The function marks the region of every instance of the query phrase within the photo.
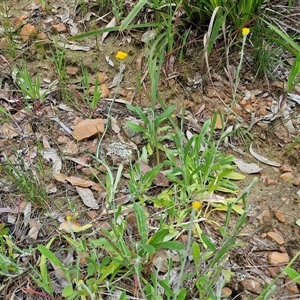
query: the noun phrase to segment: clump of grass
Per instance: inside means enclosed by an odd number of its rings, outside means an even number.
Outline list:
[[[37,168],[33,169],[27,166],[25,162],[21,157],[15,157],[15,163],[10,158],[6,157],[1,163],[1,168],[2,172],[14,187],[16,187],[15,192],[17,194],[19,193],[24,200],[34,203],[38,207],[44,208],[47,203],[47,194],[46,187],[42,180],[41,168]]]

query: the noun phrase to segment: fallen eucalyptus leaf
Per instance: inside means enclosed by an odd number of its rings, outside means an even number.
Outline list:
[[[99,209],[99,205],[93,195],[92,191],[88,188],[83,188],[81,187],[77,186],[75,187],[79,195],[83,201],[85,205],[89,207],[90,208],[95,209]]]
[[[252,142],[249,148],[249,151],[252,156],[261,162],[265,164],[270,165],[276,167],[280,167],[281,165],[282,164],[272,161],[271,161],[264,157],[260,155],[255,152],[254,151],[252,148]]]
[[[86,52],[91,50],[91,47],[78,45],[74,44],[66,44],[61,42],[57,42],[57,44],[61,47],[75,51],[86,51]]]
[[[59,173],[62,167],[62,162],[55,149],[49,148],[45,148],[42,152],[43,158],[49,161],[50,160],[51,160],[53,164],[52,171],[53,169],[53,173]]]
[[[113,17],[109,23],[104,27],[106,28],[115,27],[117,22],[115,17]],[[101,42],[103,43],[105,39],[109,33],[110,32],[104,32],[102,35]]]
[[[145,43],[147,43],[151,40],[156,36],[156,30],[154,29],[150,30],[149,30],[145,32],[144,32],[141,38],[141,41]]]
[[[82,226],[78,221],[74,220],[65,220],[65,221],[61,223],[58,229],[67,232],[81,232],[87,229],[92,227],[92,224],[87,224]]]
[[[110,66],[114,67],[114,63],[110,58],[109,56],[105,56],[106,61]]]
[[[300,95],[295,94],[291,93],[287,93],[289,94],[287,95],[289,99],[295,102],[300,105]]]
[[[237,166],[241,172],[248,174],[252,174],[259,173],[262,169],[257,164],[253,163],[246,163],[242,160],[237,158],[234,158],[234,162]]]

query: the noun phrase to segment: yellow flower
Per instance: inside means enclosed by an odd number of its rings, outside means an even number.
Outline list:
[[[123,60],[129,55],[127,53],[122,51],[118,51],[115,57],[117,58],[115,59]]]
[[[192,204],[192,208],[196,210],[200,210],[201,206],[202,208],[202,203],[199,201],[194,201]]]
[[[242,27],[242,35],[248,35],[250,32],[250,28],[248,28],[244,27],[243,29]]]
[[[72,217],[71,215],[67,215],[66,218],[67,221],[69,221],[73,218]]]

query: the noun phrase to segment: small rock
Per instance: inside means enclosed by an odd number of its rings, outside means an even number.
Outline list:
[[[195,103],[194,101],[191,101],[187,99],[185,99],[183,100],[184,106],[186,109],[190,108],[194,108],[196,104]]]
[[[223,288],[222,289],[222,293],[221,291],[222,295],[223,296],[227,296],[227,297],[231,295],[232,294],[232,290],[230,288],[226,287],[225,287]]]
[[[43,40],[47,39],[47,34],[44,32],[38,34],[38,39]]]
[[[281,180],[288,182],[293,180],[293,175],[289,172],[288,172],[281,174],[280,177]]]
[[[267,210],[265,210],[257,216],[257,218],[260,222],[260,224],[265,224],[269,222],[270,222],[271,218],[271,214],[270,214],[269,210],[265,209]]]
[[[293,182],[292,182],[294,186],[299,186],[300,184],[300,177],[298,177],[294,179]]]
[[[295,282],[290,280],[287,278],[285,282],[286,284],[285,289],[291,294],[295,295],[299,295],[299,290],[296,283]]]
[[[275,252],[277,251],[270,253],[268,256],[269,263],[273,266],[279,266],[285,264],[287,264],[289,261],[289,257],[287,253],[285,253]]]
[[[275,232],[267,232],[266,236],[270,239],[274,240],[278,245],[283,245],[285,242],[282,236],[279,234]]]
[[[0,39],[0,49],[8,49],[10,45],[10,41],[9,38],[5,37],[4,37]]]
[[[244,109],[248,112],[252,112],[254,109],[252,105],[250,104],[248,104],[244,106]]]
[[[186,244],[188,243],[188,236],[183,234],[184,235],[179,236],[178,240],[183,243]]]
[[[105,74],[107,73],[101,72],[100,71],[97,75],[99,84],[100,83],[104,83],[109,77]]]
[[[24,19],[20,16],[16,16],[13,20],[13,25],[15,29],[19,29],[22,25],[26,24],[25,23]]]
[[[21,30],[20,35],[23,41],[24,42],[25,42],[31,37],[37,34],[38,32],[38,28],[30,24],[27,24],[23,26]]]
[[[57,139],[58,144],[66,144],[69,140],[69,138],[65,136],[59,136]]]
[[[78,148],[77,144],[73,141],[68,141],[65,147],[64,148],[64,154],[71,155],[73,155],[74,156],[78,154]]]
[[[53,24],[52,23],[51,28],[54,33],[66,33],[68,31],[66,25],[64,23],[60,23],[58,24]]]
[[[241,283],[246,290],[256,294],[260,294],[262,291],[263,290],[260,282],[257,281],[252,279],[244,279],[246,280],[242,280]]]
[[[273,213],[275,213],[275,216],[279,222],[284,223],[285,223],[285,217],[283,213],[279,210],[277,210]]]
[[[281,174],[286,173],[291,173],[292,171],[291,167],[287,166],[283,166],[279,168],[280,173],[283,173]]]
[[[268,267],[267,270],[271,275],[273,278],[277,277],[281,272],[282,271],[280,267]],[[281,278],[286,276],[283,274],[282,273]]]
[[[75,126],[73,133],[73,137],[79,141],[95,136],[96,134],[103,133],[104,131],[104,123],[103,119],[86,119],[81,122]]]
[[[92,169],[87,167],[83,167],[81,170],[82,173],[87,176],[93,176],[99,174],[99,171],[95,169]],[[106,171],[105,169],[104,171]]]
[[[129,91],[126,97],[126,100],[129,101],[130,101],[133,96],[133,92],[131,91]]]
[[[263,116],[267,114],[267,112],[266,108],[263,107],[259,109],[259,113],[262,117]]]
[[[273,179],[267,178],[266,177],[265,182],[266,186],[275,185],[277,185],[278,182],[276,182],[278,181]]]
[[[128,91],[127,90],[123,88],[119,88],[119,90],[115,90],[116,93],[117,91],[118,95],[119,95],[125,98],[127,97]]]
[[[242,100],[238,103],[242,106],[245,106],[247,104],[247,100],[245,99]]]
[[[79,71],[80,70],[76,67],[74,67],[68,66],[66,69],[66,73],[69,75],[77,75]]]

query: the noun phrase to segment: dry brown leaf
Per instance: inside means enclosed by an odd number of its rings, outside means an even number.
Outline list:
[[[81,223],[75,220],[65,220],[65,221],[61,223],[58,229],[67,232],[78,232],[83,231],[91,227],[92,225],[93,224],[89,224],[82,226]]]
[[[102,187],[98,184],[94,182],[89,180],[85,180],[81,178],[73,176],[69,176],[71,177],[67,177],[64,179],[74,186],[77,186],[85,188],[91,188],[93,190],[99,191],[103,191]]]
[[[87,119],[80,122],[80,123],[75,126],[73,133],[73,137],[79,141],[95,136],[96,134],[103,133],[104,131],[104,120],[102,119]]]
[[[50,144],[45,136],[43,135],[42,139],[43,147],[44,148],[51,148]]]
[[[67,181],[65,180],[69,177],[67,175],[60,173],[54,173],[53,176],[55,179],[56,180],[63,183]]]
[[[24,42],[25,42],[31,37],[37,34],[38,32],[38,28],[30,24],[27,24],[23,26],[21,30],[20,35],[23,41]]]
[[[95,209],[99,209],[99,205],[94,197],[93,193],[92,192],[89,188],[84,188],[76,186],[76,189],[79,195],[83,201],[85,205],[89,207],[90,208]]]
[[[30,229],[28,233],[28,235],[31,239],[36,240],[38,236],[39,231],[41,227],[41,225],[39,221],[37,220],[30,220],[28,221],[30,228]]]
[[[13,25],[15,29],[19,29],[21,26],[25,24],[24,18],[21,16],[18,16],[14,17],[13,21]]]
[[[118,125],[117,119],[113,117],[111,117],[111,127],[113,131],[117,134],[119,133],[121,129],[120,128]]]
[[[5,123],[1,126],[1,130],[3,134],[6,138],[11,139],[15,137],[19,136],[19,134],[15,128],[10,124],[6,123]]]
[[[106,98],[109,96],[110,92],[108,87],[107,84],[103,83],[105,84],[102,84],[100,88],[101,92],[101,97]]]
[[[168,187],[170,183],[169,179],[161,172],[160,171],[154,179],[153,182],[156,186],[164,187]]]
[[[156,253],[155,254],[153,261],[153,264],[159,272],[166,273],[168,270],[169,266],[168,264],[169,258],[166,250],[162,249],[158,249]]]
[[[216,123],[215,124],[215,128],[213,129],[218,129],[219,130],[223,128],[223,125],[221,116],[218,114],[217,113]]]

